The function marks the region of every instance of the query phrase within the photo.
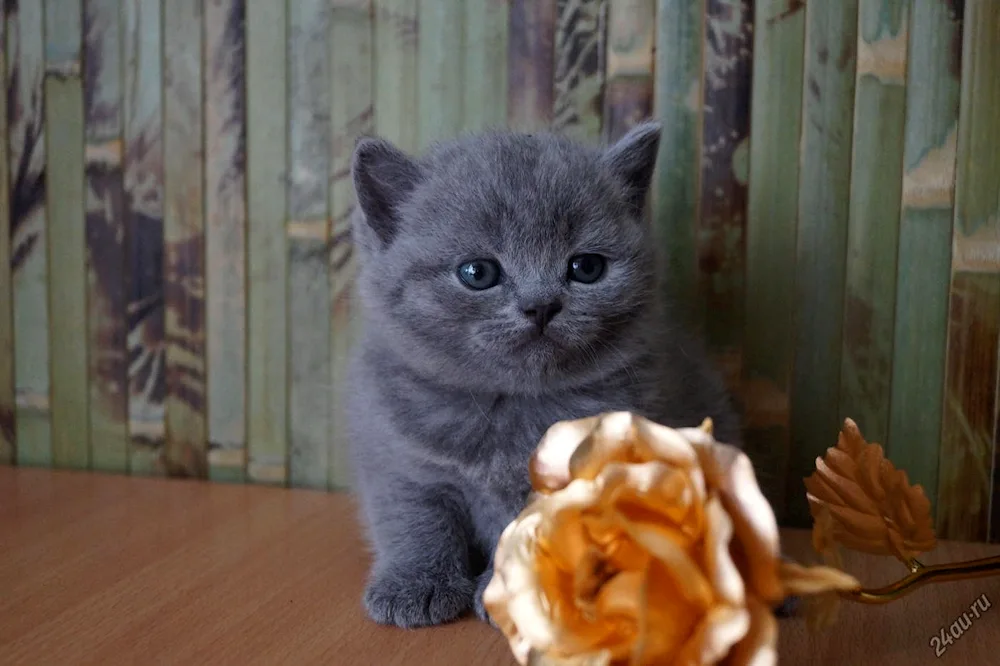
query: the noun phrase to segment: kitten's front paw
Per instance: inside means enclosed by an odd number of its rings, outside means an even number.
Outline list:
[[[437,573],[401,572],[388,570],[375,573],[365,589],[364,604],[370,618],[380,624],[411,628],[442,624],[456,619],[470,608],[474,592],[473,582],[463,577],[449,576]]]
[[[497,626],[486,609],[483,600],[483,595],[485,590],[493,576],[493,570],[492,567],[480,574],[477,580],[477,588],[475,593],[474,606],[475,613],[479,619],[490,624],[495,627]]]

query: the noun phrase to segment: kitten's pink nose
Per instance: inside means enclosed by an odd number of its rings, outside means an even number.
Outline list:
[[[562,309],[562,304],[558,301],[553,301],[549,302],[530,304],[523,309],[524,315],[534,322],[539,331],[544,331],[545,328]]]

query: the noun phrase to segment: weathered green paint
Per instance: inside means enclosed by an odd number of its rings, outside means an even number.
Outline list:
[[[996,76],[1000,63],[1000,4],[988,1],[972,0],[965,5],[960,106],[951,287],[944,422],[941,447],[937,521],[938,533],[945,538],[979,540],[997,532],[989,508],[996,505],[998,491],[992,481],[998,474],[996,453],[1000,430],[997,414],[1000,341],[1000,128],[995,111],[1000,103],[1000,81]]]
[[[202,32],[204,0],[179,0],[163,13],[164,94],[163,101],[164,226],[166,374],[166,440],[162,460],[168,475],[203,477],[207,475],[205,360],[204,154],[202,139],[204,129]]]
[[[521,131],[535,131],[551,127],[554,109],[554,52],[557,6],[557,0],[510,0],[508,52],[507,122],[511,128]]]
[[[752,95],[746,247],[746,299],[742,395],[745,412],[746,450],[755,464],[758,480],[780,519],[784,510],[785,476],[789,452],[789,387],[793,357],[794,317],[793,285],[798,219],[799,153],[802,113],[803,54],[805,31],[805,7],[794,0],[758,0],[755,4]]]
[[[14,386],[15,361],[14,356],[14,336],[11,240],[11,215],[9,182],[8,127],[7,104],[0,104],[0,465],[10,465],[16,461],[15,417],[16,401]],[[4,8],[0,5],[0,74],[7,76],[6,33],[7,25]]]
[[[810,519],[802,479],[815,469],[815,458],[835,443],[840,426],[838,406],[849,198],[857,36],[857,0],[832,3],[806,3],[806,31],[798,215],[795,278],[795,337],[790,412],[791,436],[789,468],[786,480],[787,522],[796,525],[809,525]]]
[[[903,152],[906,94],[906,67],[909,0],[860,0],[857,73],[854,116],[853,144],[840,388],[840,416],[853,418],[869,441],[886,443],[888,434],[896,287],[896,265],[903,173]]]
[[[659,245],[663,253],[667,287],[681,317],[690,318],[695,298],[696,271],[695,264],[696,251],[694,233],[699,204],[698,191],[701,143],[700,129],[702,10],[700,3],[683,0],[660,0],[657,9],[657,31],[655,103],[656,116],[662,124],[657,171],[654,182],[652,218]]]
[[[286,3],[263,0],[251,0],[247,5],[246,61],[247,65],[247,212],[248,230],[247,322],[248,358],[247,393],[248,405],[248,479],[253,482],[285,484],[287,477],[288,414],[287,403],[287,256],[285,226],[286,121],[287,117],[285,96],[275,92],[286,90],[287,72]]]
[[[88,279],[88,352],[90,387],[90,405],[89,432],[92,469],[122,473],[128,467],[128,436],[127,423],[128,395],[127,314],[126,310],[125,219],[122,172],[122,132],[121,3],[117,0],[94,0],[85,4],[84,60],[88,65],[83,71],[86,144],[85,162],[86,178],[86,232]]]
[[[404,150],[412,152],[418,150],[420,139],[419,134],[420,126],[415,117],[421,91],[419,76],[418,35],[418,0],[373,0],[375,46],[374,50],[375,124],[377,132]]]
[[[209,476],[214,479],[242,481],[246,466],[246,214],[246,169],[245,62],[243,56],[245,40],[245,0],[210,0],[205,7],[204,25],[205,71],[205,201],[207,420]]]
[[[160,458],[165,439],[164,396],[166,392],[164,274],[162,257],[164,246],[163,219],[163,141],[162,28],[160,0],[125,0],[122,5],[123,33],[123,75],[124,95],[122,106],[124,127],[123,162],[125,234],[127,266],[125,274],[129,323],[127,343],[129,360],[128,373],[128,464],[130,473],[144,475],[164,473]]]
[[[509,34],[509,0],[467,0],[465,4],[465,38],[463,42],[464,82],[462,86],[465,129],[471,131],[504,126],[507,116],[507,54]]]
[[[82,22],[82,0],[44,0],[45,26],[45,54],[47,71],[79,75],[81,68]],[[28,4],[21,1],[18,5]]]
[[[907,470],[910,481],[922,485],[935,506],[944,391],[957,127],[960,87],[961,16],[950,13],[947,3],[914,2],[910,20],[903,167],[902,209],[899,233],[890,414],[887,454],[897,467]]]
[[[330,423],[329,411],[332,375],[330,353],[331,329],[330,306],[328,197],[331,150],[330,112],[330,14],[325,0],[309,0],[289,4],[288,81],[288,109],[289,173],[286,210],[289,238],[289,428],[290,432],[289,481],[292,486],[325,489],[328,484]]]
[[[348,354],[360,323],[353,300],[353,291],[356,262],[350,231],[350,218],[355,206],[353,186],[350,176],[350,165],[356,138],[372,132],[373,118],[372,60],[373,52],[373,27],[370,0],[347,0],[334,6],[331,29],[331,107],[332,139],[330,204],[332,228],[329,253],[331,289],[331,336],[332,389],[329,409],[332,419],[328,480],[330,488],[350,488],[352,472],[349,460],[349,442],[344,410],[345,398],[352,390],[348,382]]]
[[[601,137],[602,117],[602,103],[604,90],[605,26],[609,4],[608,0],[558,0],[554,50],[554,95],[553,128],[565,135],[594,144]]]
[[[606,143],[614,142],[635,125],[651,116],[654,102],[654,68],[656,36],[656,0],[617,0],[608,5],[607,34],[607,81],[604,95],[602,133]]]
[[[420,88],[418,107],[420,134],[420,144],[422,148],[435,141],[453,137],[463,130],[464,124],[463,104],[465,96],[462,86],[465,80],[464,69],[464,46],[465,3],[455,3],[450,0],[420,0],[418,41]]]

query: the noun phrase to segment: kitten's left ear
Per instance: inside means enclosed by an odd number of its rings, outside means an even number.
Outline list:
[[[662,125],[656,121],[648,121],[635,126],[602,154],[602,162],[629,187],[629,203],[638,210],[642,210],[655,166],[657,157]]]

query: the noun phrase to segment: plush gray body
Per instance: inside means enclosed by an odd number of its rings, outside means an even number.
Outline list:
[[[529,488],[526,463],[544,432],[552,423],[612,410],[632,410],[667,425],[697,425],[706,415],[714,418],[717,438],[739,445],[739,424],[721,383],[699,348],[672,322],[660,289],[653,239],[640,213],[658,150],[659,126],[641,125],[608,150],[582,146],[556,136],[489,133],[439,145],[420,158],[408,157],[381,139],[363,139],[356,147],[353,174],[359,205],[353,231],[360,258],[359,293],[365,319],[365,335],[354,350],[348,406],[358,495],[375,558],[364,600],[369,615],[378,622],[408,627],[446,622],[473,608],[483,618],[481,593],[492,574],[489,560],[501,531],[523,507]],[[464,285],[456,272],[463,262],[486,257],[503,267],[503,281],[479,292]],[[608,258],[603,277],[590,285],[567,279],[567,262],[579,253],[595,253]],[[558,303],[561,308],[542,330],[528,315],[538,303]]]

